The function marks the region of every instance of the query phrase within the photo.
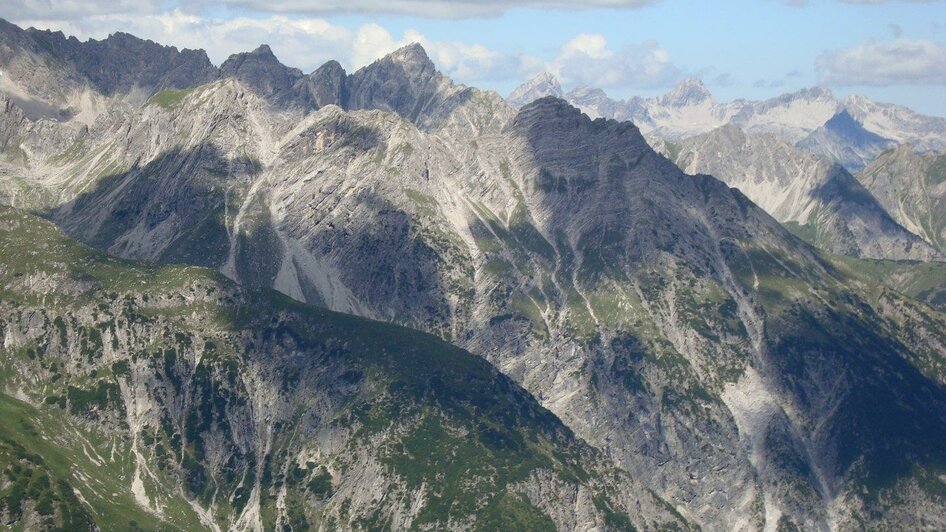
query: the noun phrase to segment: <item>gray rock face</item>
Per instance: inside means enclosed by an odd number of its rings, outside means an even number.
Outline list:
[[[373,109],[394,112],[423,128],[441,127],[455,115],[456,108],[461,107],[469,110],[463,127],[477,129],[484,127],[498,127],[499,122],[491,123],[506,118],[493,116],[498,111],[509,111],[496,94],[476,92],[455,84],[438,72],[422,47],[417,43],[407,46],[349,75],[344,70],[338,62],[332,60],[305,77],[300,71],[283,66],[265,45],[253,52],[235,55],[221,66],[219,77],[238,79],[260,97],[283,108],[292,108],[306,112],[330,105],[336,105],[346,110]],[[487,116],[475,116],[485,104],[489,109]]]
[[[344,106],[348,100],[347,73],[337,61],[329,61],[320,67],[314,72],[296,82],[296,89],[301,93],[300,97],[303,102],[315,109],[329,105]]]
[[[946,157],[941,153],[932,152],[920,155],[908,146],[901,146],[882,154],[858,175],[858,179],[902,225],[913,231],[942,252],[946,254]]]
[[[709,133],[666,146],[667,154],[686,172],[712,175],[737,188],[779,221],[787,224],[813,244],[833,253],[878,259],[943,260],[943,255],[914,234],[901,227],[856,179],[840,166],[795,148],[773,135],[746,135],[738,126],[728,125]]]
[[[0,153],[7,153],[8,148],[14,148],[13,144],[19,135],[22,128],[28,125],[23,111],[18,107],[7,97],[0,95],[0,120],[3,120],[0,124]]]
[[[593,119],[603,117],[605,118],[612,117],[621,112],[620,104],[612,100],[600,89],[584,86],[579,86],[572,90],[563,98]],[[636,121],[630,117],[626,117],[632,121]]]
[[[445,114],[453,111],[453,107],[472,96],[472,92],[454,84],[437,71],[433,63],[420,45],[415,43],[399,50],[352,74],[348,81],[349,98],[345,109],[375,109],[385,111],[392,111],[424,128],[434,127],[443,120]]]
[[[304,76],[300,70],[284,66],[275,56],[269,46],[264,44],[251,52],[236,54],[230,57],[220,66],[218,74],[221,78],[233,77],[261,96],[268,99],[283,100],[290,98],[290,94],[296,83]]]
[[[781,311],[786,278],[831,294],[836,288],[818,260],[743,197],[713,179],[688,177],[651,151],[632,124],[592,120],[551,98],[524,109],[506,129],[478,136],[475,147],[452,139],[450,128],[431,136],[392,114],[325,108],[303,120],[261,168],[221,179],[210,173],[200,178],[207,190],[244,182],[209,206],[188,211],[160,185],[138,195],[131,186],[149,174],[178,185],[189,172],[135,171],[55,215],[73,233],[127,256],[172,258],[192,245],[193,227],[207,227],[203,213],[222,211],[222,229],[195,234],[220,236],[219,268],[247,284],[270,284],[300,299],[436,332],[488,358],[526,387],[579,433],[698,521],[731,527],[758,526],[782,512],[795,522],[821,528],[831,522],[825,501],[843,500],[858,477],[843,464],[811,461],[808,441],[794,435],[829,409],[796,413],[792,392],[780,391],[785,338],[810,326]],[[232,96],[239,84],[204,89],[222,93],[213,100],[249,107],[199,121],[222,125],[266,108]],[[186,149],[155,168],[214,168],[208,153]],[[196,92],[176,113],[193,117],[209,95]],[[830,456],[843,439],[825,434],[816,455]],[[759,258],[780,248],[793,251],[776,255],[787,270]],[[812,474],[778,465],[797,461],[817,470]],[[148,216],[126,216],[138,205],[151,205]],[[88,213],[108,213],[99,226],[88,224]],[[119,183],[126,192],[121,206],[111,204]],[[761,327],[775,327],[779,336],[760,336]],[[823,348],[837,349],[836,340],[826,339]],[[456,172],[475,163],[481,170]],[[194,127],[175,119],[183,131]],[[269,144],[261,130],[259,147]]]
[[[751,101],[741,102],[740,109],[735,114],[732,121],[749,133],[773,133],[791,143],[796,143],[822,125],[839,111],[839,102],[831,91],[820,87],[814,87],[799,90],[762,101],[755,102]]]
[[[233,78],[198,87],[175,101],[119,108],[90,125],[78,154],[54,147],[29,151],[25,165],[6,163],[37,187],[57,192],[49,215],[72,235],[123,257],[169,262],[200,262],[250,286],[270,286],[301,301],[431,332],[491,361],[560,418],[573,431],[691,520],[710,528],[746,530],[790,525],[817,530],[903,525],[945,526],[939,487],[946,434],[943,318],[898,292],[867,283],[803,243],[740,192],[707,175],[689,176],[650,149],[635,124],[587,117],[561,100],[547,97],[514,112],[496,95],[454,85],[431,69],[415,48],[403,50],[348,78],[349,105],[308,110],[276,107]],[[68,123],[48,123],[55,136],[34,123],[18,134],[21,146],[46,145],[70,131]],[[532,494],[556,483],[540,479],[524,490]],[[569,500],[564,489],[543,502]]]
[[[137,87],[153,93],[161,90],[191,87],[211,81],[215,70],[203,50],[180,50],[141,39],[125,33],[116,33],[101,41],[91,40],[81,44],[74,38],[63,40],[61,34],[33,32],[39,41],[45,40],[52,48],[54,55],[59,55],[66,61],[76,65],[78,72],[91,82],[94,88],[107,96],[127,92]]]

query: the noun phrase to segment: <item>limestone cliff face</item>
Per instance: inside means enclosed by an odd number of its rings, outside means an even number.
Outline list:
[[[796,238],[744,195],[707,175],[689,176],[651,149],[634,124],[590,118],[559,99],[542,99],[515,112],[493,94],[455,85],[434,71],[418,47],[408,47],[348,77],[327,66],[342,105],[284,106],[231,78],[182,92],[157,93],[146,106],[116,108],[89,126],[78,154],[36,149],[25,164],[6,163],[30,185],[55,196],[48,214],[71,235],[123,257],[207,265],[250,287],[270,286],[301,301],[430,332],[492,362],[615,464],[665,499],[685,517],[711,528],[744,529],[796,525],[809,530],[902,523],[942,525],[943,500],[938,496],[945,420],[943,317],[895,290],[880,287]],[[29,122],[18,145],[47,145],[46,138],[68,138],[69,123]],[[525,491],[534,494],[558,482],[539,476]]]

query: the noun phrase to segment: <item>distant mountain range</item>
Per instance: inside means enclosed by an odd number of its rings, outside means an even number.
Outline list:
[[[829,90],[821,88],[804,89],[764,101],[738,100],[726,103],[717,102],[702,82],[696,78],[687,79],[663,96],[645,99],[637,97],[626,100],[612,100],[600,89],[582,86],[565,93],[554,76],[544,73],[517,88],[507,99],[515,108],[543,96],[553,96],[565,99],[593,118],[601,117],[633,121],[645,135],[670,140],[680,140],[705,133],[727,124],[735,124],[749,134],[764,133],[774,134],[806,150],[825,155],[842,164],[851,171],[858,171],[883,150],[895,144],[909,144],[919,151],[946,149],[946,119],[921,115],[902,106],[876,103],[864,97],[854,95],[839,100]]]

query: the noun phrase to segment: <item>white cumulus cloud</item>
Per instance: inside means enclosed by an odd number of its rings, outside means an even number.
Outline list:
[[[929,40],[914,40],[906,38],[898,38],[890,41],[870,40],[855,46],[825,53],[816,60],[816,69],[823,83],[838,86],[882,86],[905,85],[946,85],[946,46]]]
[[[20,25],[59,30],[84,40],[89,38],[102,39],[118,29],[125,32],[163,44],[186,48],[206,50],[212,61],[219,64],[233,53],[251,50],[264,43],[269,44],[283,63],[310,70],[330,59],[336,58],[350,64],[355,58],[355,39],[359,32],[315,18],[290,18],[280,15],[263,18],[240,17],[229,19],[209,19],[174,10],[170,12],[152,15],[103,15],[86,17],[72,21],[40,20],[21,21]],[[368,55],[369,42],[358,47],[362,54]],[[383,43],[374,42],[380,49],[386,49]]]
[[[517,82],[543,71],[553,72],[567,85],[585,84],[608,89],[644,89],[669,86],[684,76],[668,55],[654,40],[617,48],[612,47],[604,36],[597,34],[579,34],[564,43],[554,57],[541,58],[526,54],[497,51],[477,43],[431,39],[418,31],[409,29],[396,35],[374,22],[351,27],[333,23],[319,17],[290,17],[285,15],[243,16],[232,18],[208,18],[179,9],[153,14],[98,14],[72,20],[32,19],[15,21],[21,25],[59,30],[82,39],[102,39],[118,29],[137,36],[181,48],[204,49],[214,63],[219,65],[231,54],[250,50],[267,43],[282,63],[310,72],[330,59],[338,60],[349,72],[361,67],[413,41],[421,43],[439,69],[454,80],[471,85]]]
[[[606,89],[622,89],[633,88],[648,89],[668,86],[683,77],[681,70],[671,61],[668,53],[659,47],[656,41],[650,40],[616,49],[610,48],[605,37],[597,34],[580,34],[563,45],[559,55],[548,64],[547,69],[558,77],[564,84],[584,84]]]

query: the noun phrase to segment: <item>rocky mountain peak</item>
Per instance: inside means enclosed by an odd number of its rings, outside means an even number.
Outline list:
[[[10,57],[16,64],[8,65],[8,70],[22,81],[29,80],[37,85],[33,90],[38,93],[49,92],[44,83],[57,83],[51,78],[61,76],[56,69],[71,77],[78,73],[77,82],[89,85],[104,95],[123,94],[137,88],[149,92],[193,86],[213,80],[215,69],[203,50],[180,50],[172,46],[167,46],[123,32],[116,32],[101,40],[80,41],[74,37],[66,37],[60,32],[29,30],[25,32],[17,32],[8,27],[0,27],[0,40],[15,40],[16,46],[12,49],[28,48],[43,58],[44,72],[36,72],[36,67],[26,57],[18,56]],[[32,71],[26,75],[20,69]]]
[[[597,100],[607,98],[607,94],[601,89],[586,85],[580,85],[567,93],[570,100]]]
[[[224,61],[220,68],[221,72],[229,72],[237,70],[247,63],[254,64],[267,64],[287,68],[278,59],[268,44],[262,44],[252,51],[233,54]]]
[[[522,130],[532,130],[537,136],[549,138],[562,138],[579,131],[585,134],[615,136],[613,140],[634,151],[652,151],[638,128],[632,122],[601,118],[592,118],[564,99],[551,96],[547,96],[536,100],[521,108],[512,123],[512,127]]]
[[[558,79],[551,73],[547,71],[543,71],[532,78],[529,82],[530,85],[547,84],[554,86],[560,87]]]
[[[339,62],[335,60],[329,60],[313,72],[310,76],[318,74],[323,75],[330,73],[335,74],[340,74],[344,75],[346,74],[345,70]]]
[[[831,90],[820,86],[799,90],[797,94],[802,94],[806,95],[809,99],[819,99],[834,100],[835,96]]]
[[[397,50],[352,74],[348,79],[348,109],[375,109],[395,112],[412,121],[418,121],[433,109],[432,103],[444,100],[453,85],[448,79],[438,72],[422,46],[416,42]]]
[[[860,95],[847,95],[843,100],[843,104],[846,106],[856,107],[870,104],[872,103],[870,99],[864,96]]]
[[[825,123],[825,127],[830,129],[842,131],[859,129],[861,126],[846,109],[842,109]]]
[[[577,106],[583,112],[592,118],[604,117],[624,120],[629,119],[633,120],[637,117],[620,114],[618,109],[626,105],[624,102],[613,100],[601,89],[585,85],[580,85],[567,93],[563,98],[573,105]]]
[[[516,119],[517,123],[521,117],[525,117],[532,114],[545,114],[556,117],[568,117],[578,120],[582,119],[580,111],[560,97],[549,95],[537,99],[522,107],[519,111]],[[583,120],[588,120],[586,116]]]
[[[679,107],[695,105],[708,101],[713,101],[713,96],[703,82],[698,78],[692,77],[682,81],[671,91],[664,95],[661,99],[661,103],[668,106]]]
[[[435,65],[429,57],[425,49],[420,43],[415,42],[404,46],[386,56],[382,61],[389,61],[402,64],[406,67],[416,70],[431,69],[435,69]]]
[[[819,100],[832,101],[836,99],[832,91],[829,89],[822,87],[811,87],[809,88],[803,88],[791,93],[785,94],[783,99],[790,101],[812,101]]]
[[[320,108],[326,105],[344,106],[348,97],[347,92],[347,73],[337,61],[332,60],[327,62],[310,74],[297,82],[296,91],[306,103],[316,108]]]
[[[271,57],[275,60],[275,56],[271,48],[268,44],[262,43],[264,44],[261,44],[249,54],[253,55],[260,56],[267,56]]]
[[[521,108],[511,125],[511,129],[515,131],[531,145],[547,174],[540,179],[544,179],[549,175],[568,176],[571,185],[581,188],[591,183],[600,181],[597,176],[598,159],[605,152],[621,153],[620,158],[634,159],[644,153],[653,153],[638,129],[633,123],[601,118],[593,119],[564,100],[549,95],[532,102]],[[551,185],[545,184],[556,190],[561,190],[562,181]],[[583,201],[593,202],[590,197],[582,196]],[[631,152],[635,156],[627,156]]]
[[[737,125],[730,123],[728,123],[707,134],[708,135],[714,135],[720,138],[740,143],[745,142],[746,138],[745,132]]]
[[[851,172],[856,172],[860,170],[882,152],[897,143],[868,130],[849,113],[847,109],[842,109],[828,120],[823,126],[815,130],[807,137],[798,143],[797,146],[813,153],[827,157],[842,165]]]
[[[825,123],[824,129],[840,136],[850,142],[852,146],[858,147],[869,144],[874,145],[884,145],[885,148],[894,145],[891,141],[866,129],[861,122],[854,118],[847,109],[843,109]]]
[[[507,100],[513,107],[521,107],[533,101],[546,96],[552,96],[557,98],[561,98],[565,95],[557,78],[549,72],[542,72],[518,87],[510,94]]]
[[[220,66],[219,73],[220,78],[232,77],[237,79],[261,96],[269,98],[278,97],[288,92],[302,75],[300,70],[283,65],[277,58],[268,45],[262,44],[253,51],[240,53],[232,55]]]

